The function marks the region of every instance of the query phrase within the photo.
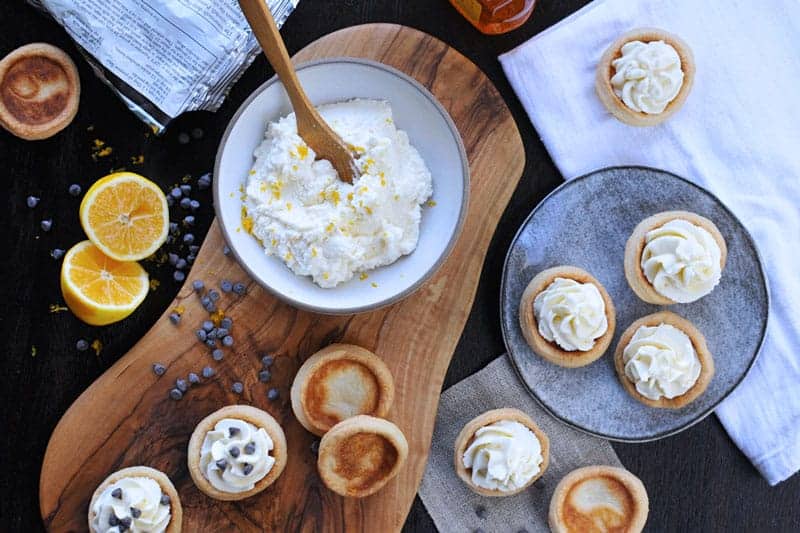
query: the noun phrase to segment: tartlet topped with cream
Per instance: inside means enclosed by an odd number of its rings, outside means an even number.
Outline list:
[[[467,423],[456,439],[454,461],[457,474],[476,493],[486,496],[509,496],[521,492],[543,475],[549,463],[549,440],[530,417],[518,409],[504,408],[487,411]]]
[[[693,302],[709,294],[720,281],[727,257],[727,246],[721,233],[714,223],[705,217],[686,211],[667,211],[650,216],[638,224],[626,244],[624,261],[626,278],[633,291],[643,300],[650,303],[665,305]]]
[[[714,374],[714,362],[703,335],[696,327],[687,320],[671,312],[664,311],[643,317],[629,326],[621,336],[615,354],[615,368],[622,385],[631,396],[648,406],[663,408],[680,408],[693,401],[705,391]]]
[[[604,53],[598,65],[595,83],[595,89],[605,107],[620,121],[636,126],[652,126],[660,123],[678,110],[686,99],[693,83],[695,68],[690,48],[678,37],[659,29],[643,28],[626,33],[613,42]]]
[[[586,365],[598,359],[607,349],[613,336],[616,322],[614,305],[603,285],[586,271],[573,266],[559,266],[542,271],[533,278],[524,292],[520,302],[520,326],[527,341],[536,354],[563,367],[577,367]]]
[[[271,485],[283,471],[287,458],[287,446],[283,430],[271,415],[254,407],[242,405],[230,405],[209,415],[198,424],[190,439],[188,450],[188,465],[191,476],[196,486],[207,495],[218,500],[240,500],[256,494]]]

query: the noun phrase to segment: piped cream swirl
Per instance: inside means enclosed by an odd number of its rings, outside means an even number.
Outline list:
[[[464,467],[471,470],[471,479],[476,486],[491,490],[507,492],[519,489],[540,472],[543,460],[541,444],[535,434],[521,423],[511,420],[501,420],[476,430],[474,439],[463,455],[462,459]]]
[[[668,324],[661,324],[654,327],[642,326],[636,331],[623,352],[624,372],[628,379],[635,384],[636,390],[645,397],[652,400],[658,400],[663,397],[671,399],[686,393],[696,383],[701,371],[701,364],[690,338],[683,331]]]
[[[171,519],[171,509],[168,497],[162,503],[162,490],[157,481],[147,477],[125,477],[106,487],[99,496],[92,507],[93,518],[91,522],[91,533],[120,533],[124,531],[132,533],[160,533],[165,531]]]
[[[682,219],[675,219],[647,233],[641,259],[641,266],[646,278],[658,293],[676,302],[683,303],[692,302],[711,292],[721,279],[721,248],[711,234],[703,228]]]
[[[544,339],[557,344],[565,351],[588,351],[594,346],[595,340],[607,332],[608,323],[605,311],[605,303],[597,287],[590,283],[580,283],[572,279],[557,278],[534,299],[534,310],[539,332]]]
[[[216,490],[231,493],[245,492],[254,488],[255,484],[268,474],[275,462],[274,457],[268,454],[274,447],[273,441],[263,428],[258,428],[246,421],[237,419],[225,418],[216,423],[215,428],[207,433],[201,447],[200,471]]]
[[[662,41],[653,41],[646,43],[636,40],[624,44],[621,48],[621,56],[611,62],[616,72],[610,81],[615,93],[630,110],[651,114],[658,114],[664,111],[667,105],[678,95],[684,80],[680,57],[674,47]]]

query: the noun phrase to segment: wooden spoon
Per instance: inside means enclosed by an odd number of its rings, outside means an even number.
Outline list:
[[[317,158],[330,161],[342,181],[350,183],[358,174],[353,155],[339,136],[327,125],[309,100],[300,84],[279,31],[266,2],[262,0],[239,0],[239,4],[267,58],[283,84],[292,104],[296,117],[298,134],[315,153]]]

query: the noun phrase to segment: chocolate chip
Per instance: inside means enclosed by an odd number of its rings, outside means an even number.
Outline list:
[[[248,463],[245,463],[243,466],[243,471],[244,475],[249,475],[253,470],[254,466]]]
[[[132,518],[130,517],[127,517],[120,519],[118,525],[120,532],[121,533],[128,530],[130,527],[132,523]]]
[[[162,493],[160,499],[160,504],[166,506],[170,504],[171,502],[170,497],[167,493]]]
[[[111,492],[111,496],[114,498],[118,499],[122,499],[122,489],[120,488],[116,488]]]
[[[235,458],[239,457],[240,453],[240,449],[236,446],[232,446],[228,451],[231,456]]]
[[[218,468],[219,469],[224,471],[226,469],[227,465],[227,460],[223,458],[216,461],[215,463]]]
[[[130,512],[132,517],[134,518],[138,518],[141,516],[142,512],[138,508],[134,507],[130,507]]]
[[[108,523],[110,527],[115,527],[119,525],[119,520],[113,512],[109,515]]]
[[[245,444],[244,450],[245,454],[251,455],[254,454],[256,450],[256,446],[254,442],[251,442],[246,445]]]
[[[236,427],[229,427],[229,437],[233,437],[238,434],[240,433],[240,429]]]

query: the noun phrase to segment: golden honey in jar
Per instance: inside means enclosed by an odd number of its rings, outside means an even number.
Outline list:
[[[485,34],[501,34],[517,28],[527,21],[535,6],[536,0],[450,0],[451,4],[469,21],[479,30]]]

